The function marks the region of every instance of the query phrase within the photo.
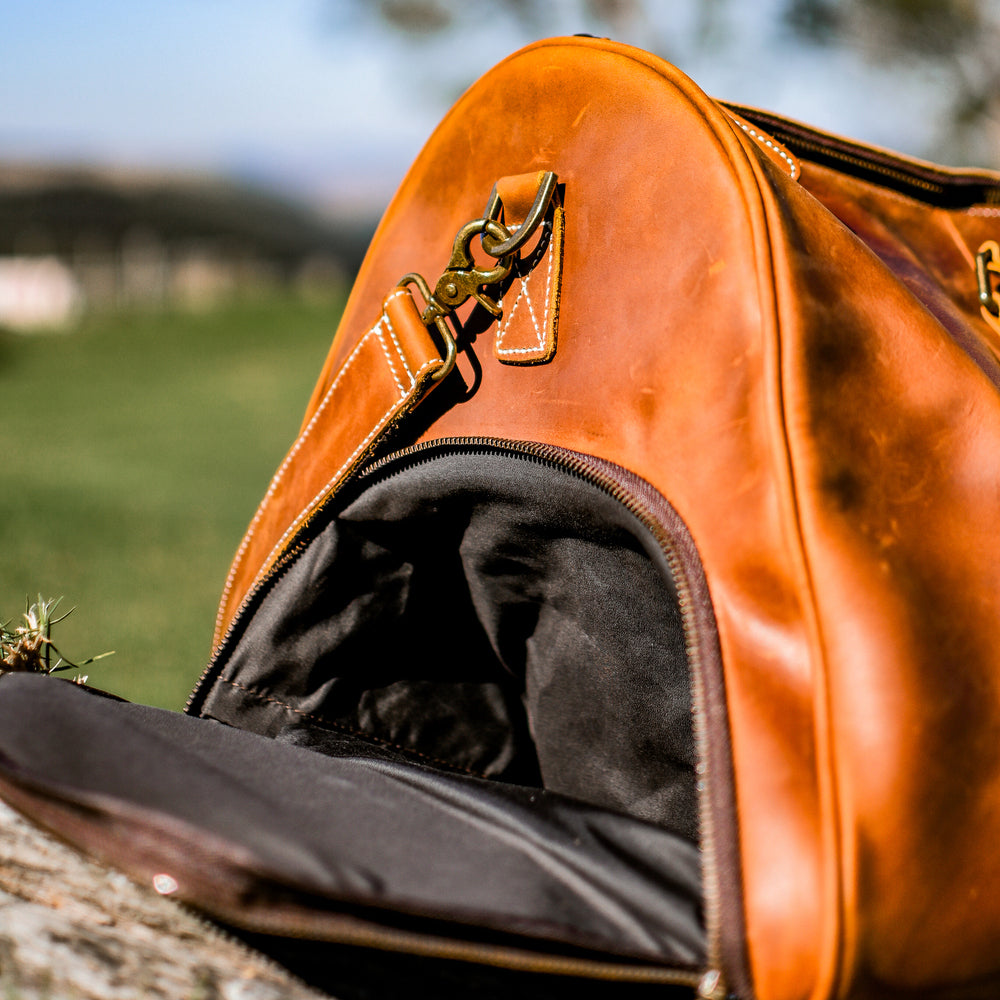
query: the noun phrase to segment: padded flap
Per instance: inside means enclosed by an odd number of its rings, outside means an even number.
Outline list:
[[[524,947],[546,947],[691,968],[704,962],[698,849],[669,831],[553,793],[438,771],[423,765],[371,757],[363,739],[345,740],[334,757],[204,720],[103,698],[75,685],[36,675],[5,675],[0,682],[0,790],[18,809],[44,823],[72,814],[72,822],[60,822],[60,834],[141,880],[169,874],[179,897],[222,919],[251,929],[282,933],[265,914],[268,899],[328,914],[340,909],[391,924],[404,918],[415,926]],[[322,921],[311,926],[311,936],[324,937]],[[339,940],[335,919],[325,937]]]

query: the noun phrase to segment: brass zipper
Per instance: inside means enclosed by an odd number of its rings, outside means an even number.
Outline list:
[[[247,960],[276,978],[284,980],[301,994],[313,997],[317,1000],[329,1000],[329,994],[322,992],[264,952],[253,947],[218,923],[207,918],[204,913],[188,903],[181,900],[171,901],[177,906],[202,929],[206,936],[219,940],[232,949],[241,953]]]
[[[775,129],[776,137],[787,146],[797,152],[818,154],[907,185],[916,187],[933,195],[942,195],[946,189],[944,184],[925,179],[906,169],[907,165],[903,161],[899,161],[899,167],[890,166],[879,159],[867,157],[849,147],[842,147],[829,143],[808,139],[802,136]]]
[[[722,966],[721,928],[722,909],[717,832],[711,794],[716,777],[709,766],[710,754],[707,666],[702,662],[696,603],[683,559],[657,512],[614,474],[618,466],[552,445],[482,437],[440,438],[395,451],[368,464],[327,498],[299,530],[269,572],[244,597],[186,705],[185,712],[195,711],[212,674],[226,657],[231,638],[259,593],[278,579],[309,543],[307,532],[346,488],[377,480],[380,475],[407,458],[426,463],[446,454],[507,454],[549,465],[589,482],[619,502],[649,531],[666,559],[677,592],[691,677],[692,712],[697,763],[696,768],[705,924],[707,945],[705,970],[663,969],[551,956],[539,956],[513,949],[457,941],[420,945],[421,936],[383,927],[345,936],[345,943],[469,960],[497,966],[631,982],[659,982],[693,987],[701,1000],[724,1000],[729,994]],[[309,936],[306,928],[287,927],[292,936]]]
[[[661,519],[626,486],[614,477],[611,464],[551,445],[486,438],[447,438],[421,444],[392,453],[361,470],[358,481],[376,478],[379,471],[406,458],[425,456],[428,462],[440,452],[511,454],[541,462],[570,473],[603,490],[633,514],[653,536],[665,557],[677,590],[692,682],[691,690],[697,765],[697,779],[706,937],[708,942],[707,969],[698,982],[698,995],[709,1000],[717,1000],[727,995],[726,983],[721,971],[721,890],[718,871],[716,834],[709,784],[714,778],[708,766],[709,737],[707,719],[705,670],[696,638],[699,626],[694,617],[695,605],[687,574],[673,540],[662,526]]]
[[[854,176],[875,182],[878,177],[889,187],[928,203],[951,208],[960,208],[979,203],[995,203],[1000,197],[1000,177],[987,171],[952,171],[912,161],[887,151],[878,150],[812,129],[807,126],[768,113],[727,103],[723,105],[768,133],[794,153],[818,163],[826,162],[843,166]]]

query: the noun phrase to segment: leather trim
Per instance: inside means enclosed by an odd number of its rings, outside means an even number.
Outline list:
[[[297,530],[372,450],[390,425],[424,397],[444,362],[425,325],[408,289],[398,288],[384,301],[382,312],[376,322],[367,329],[334,376],[331,383],[272,480],[237,553],[222,595],[212,649],[217,648],[245,596],[265,577]],[[301,496],[312,498],[302,507]]]
[[[540,247],[516,264],[514,282],[501,302],[504,311],[494,344],[495,355],[501,363],[522,365],[546,363],[555,357],[563,257],[564,231],[564,210],[556,207],[551,220],[543,222],[544,252]]]
[[[516,260],[512,277],[500,301],[503,310],[494,343],[494,356],[505,365],[529,365],[546,363],[555,357],[563,258],[564,216],[563,208],[557,204],[543,222],[540,237],[532,239]],[[502,204],[504,225],[513,232],[520,228],[529,213],[545,171],[533,171],[498,179],[496,192]]]
[[[795,180],[799,179],[801,168],[797,160],[786,147],[769,134],[759,128],[755,128],[752,124],[725,105],[721,105],[737,126],[758,144],[767,156],[781,168],[789,173],[790,177]]]

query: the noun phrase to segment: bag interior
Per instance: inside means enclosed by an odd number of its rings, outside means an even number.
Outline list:
[[[311,523],[286,561],[254,598],[194,696],[187,716],[118,702],[48,678],[9,675],[0,682],[0,775],[60,798],[132,816],[172,837],[217,846],[214,878],[233,881],[235,869],[313,906],[400,931],[558,955],[695,970],[705,965],[695,748],[685,627],[668,558],[643,521],[604,488],[558,463],[487,447],[439,447],[390,459],[357,478],[348,491]],[[302,950],[302,943],[249,919],[235,922],[245,934],[271,936],[272,951]],[[207,913],[232,922],[231,910],[196,897]],[[171,874],[184,884],[184,871],[173,851]]]

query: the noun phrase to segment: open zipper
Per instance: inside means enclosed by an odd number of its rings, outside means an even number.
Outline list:
[[[715,640],[714,627],[704,594],[697,593],[692,570],[700,574],[693,542],[685,554],[677,537],[688,537],[685,526],[663,497],[637,476],[612,463],[555,446],[538,443],[474,437],[440,439],[395,451],[368,464],[337,491],[338,506],[341,495],[392,477],[404,461],[407,467],[447,455],[504,455],[543,464],[587,481],[624,506],[650,533],[663,554],[677,592],[690,673],[705,926],[707,945],[705,970],[663,969],[567,957],[543,956],[504,947],[461,942],[426,941],[421,945],[417,936],[391,928],[354,929],[348,936],[350,944],[469,960],[497,966],[629,982],[661,983],[689,986],[704,1000],[722,1000],[729,995],[724,963],[735,981],[747,982],[741,954],[723,954],[722,929],[723,909],[720,855],[728,852],[728,868],[733,868],[733,836],[720,843],[717,797],[730,795],[728,733],[718,720],[724,719],[724,691],[718,662]],[[334,499],[333,493],[302,524],[272,568],[244,598],[184,709],[196,715],[257,601],[306,548]],[[730,905],[726,914],[741,923],[737,906]],[[302,936],[306,927],[288,926],[290,936]]]
[[[799,157],[834,169],[893,190],[931,205],[947,208],[965,208],[975,204],[1000,204],[1000,176],[988,170],[950,170],[844,139],[764,111],[726,102],[722,105],[764,130]]]
[[[256,966],[276,978],[283,979],[303,997],[311,997],[317,1000],[325,1000],[327,995],[317,989],[276,960],[259,949],[253,947],[218,923],[209,919],[199,910],[187,903],[178,900],[174,902],[184,911],[185,915],[196,923],[206,937],[218,939],[225,946],[241,954],[250,966]]]

